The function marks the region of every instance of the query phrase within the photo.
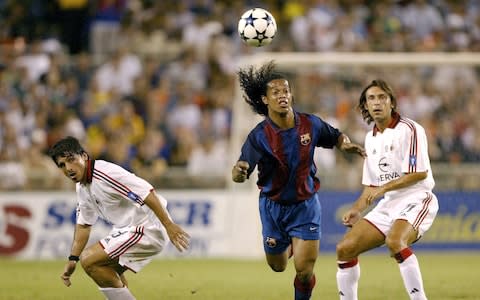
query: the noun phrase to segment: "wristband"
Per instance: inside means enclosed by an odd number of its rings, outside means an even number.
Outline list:
[[[79,260],[79,256],[74,255],[70,255],[68,258],[69,261],[73,261],[78,262]]]

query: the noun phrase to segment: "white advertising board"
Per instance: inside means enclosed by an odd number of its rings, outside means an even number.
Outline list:
[[[261,237],[261,229],[258,214],[258,204],[257,195],[249,191],[199,190],[190,190],[186,191],[157,191],[168,200],[168,207],[173,219],[185,229],[191,236],[191,248],[185,253],[180,253],[170,244],[159,257],[187,256],[202,257],[260,257],[263,253]],[[76,196],[74,192],[9,192],[0,194],[0,256],[7,256],[24,259],[53,259],[66,257],[69,253],[74,229],[75,219]],[[111,226],[100,220],[93,227],[89,243],[94,243],[109,232]]]

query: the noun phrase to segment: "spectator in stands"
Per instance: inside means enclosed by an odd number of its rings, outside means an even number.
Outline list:
[[[333,51],[477,51],[480,47],[480,11],[475,1],[398,1],[394,2],[362,1],[269,1],[266,8],[275,13],[279,31],[273,43],[268,48],[254,49],[243,45],[237,35],[235,19],[246,9],[244,2],[226,1],[184,1],[143,1],[101,0],[91,6],[94,27],[103,22],[100,36],[113,29],[114,33],[103,39],[95,38],[106,47],[99,51],[82,52],[75,56],[69,54],[67,45],[59,46],[55,40],[44,39],[58,35],[58,18],[47,18],[50,7],[41,1],[29,7],[20,1],[8,1],[0,6],[0,102],[18,101],[25,110],[20,122],[12,124],[17,128],[21,147],[29,144],[29,132],[35,129],[45,130],[49,143],[62,134],[63,121],[55,113],[70,110],[80,118],[87,133],[86,144],[92,148],[92,156],[104,152],[106,138],[98,127],[102,117],[111,110],[118,111],[123,98],[134,103],[136,112],[143,120],[145,127],[155,127],[164,131],[169,148],[173,149],[173,158],[168,161],[178,166],[187,166],[190,149],[199,135],[198,126],[206,115],[212,114],[214,135],[229,139],[232,122],[231,114],[235,96],[235,67],[239,55],[261,51],[314,50],[312,26],[325,43]],[[479,105],[475,105],[478,92],[471,92],[480,84],[475,67],[464,64],[397,68],[395,73],[387,74],[384,68],[328,66],[295,72],[297,106],[308,111],[320,111],[315,107],[318,101],[330,117],[336,112],[348,112],[349,105],[342,94],[354,85],[363,84],[365,73],[373,73],[398,82],[400,109],[422,106],[415,111],[419,118],[433,124],[426,129],[435,147],[436,137],[448,136],[450,131],[459,136],[459,153],[452,156],[448,141],[442,141],[442,155],[432,154],[431,159],[440,162],[447,162],[453,157],[456,162],[479,161],[470,151],[473,139],[471,125],[461,125],[457,115],[467,111],[473,119],[478,113]],[[339,128],[352,128],[351,133],[363,133],[366,129],[362,121],[345,113],[338,113]],[[127,67],[113,68],[107,52],[121,50],[129,49]],[[192,106],[185,107],[179,97],[193,90]],[[84,7],[85,1],[60,0],[62,7],[70,5]],[[185,129],[176,129],[177,124],[194,128],[185,133],[187,142],[177,140]],[[425,28],[430,32],[422,41],[412,37]],[[197,39],[208,41],[206,47],[191,48]],[[199,23],[197,16],[200,11],[211,19]],[[319,93],[312,93],[311,84],[324,86]],[[7,107],[6,115],[18,117],[18,111]],[[191,33],[206,32],[200,28],[207,29],[210,39]],[[119,37],[121,24],[127,24],[125,36]],[[151,40],[168,45],[159,50]],[[161,30],[161,42],[151,33]],[[439,119],[445,124],[438,128],[432,121]],[[345,160],[337,160],[336,166],[345,166]],[[197,49],[208,56],[200,59]],[[401,105],[402,100],[410,100],[411,104]],[[137,44],[132,37],[139,37],[142,42]],[[173,129],[166,123],[169,118],[173,125]],[[48,112],[50,123],[44,124]],[[332,20],[339,26],[331,28]],[[218,31],[218,21],[224,30]],[[112,50],[107,46],[113,39]],[[106,59],[95,60],[99,55]],[[186,174],[186,168],[179,169]]]
[[[137,148],[137,151],[131,162],[132,169],[134,173],[141,177],[148,177],[155,182],[168,170],[168,162],[170,155],[170,150],[163,132],[154,128],[148,128],[144,137],[140,142]]]
[[[91,22],[89,35],[90,39],[90,45],[95,64],[103,63],[106,57],[111,54],[114,53],[119,45],[121,22],[126,10],[126,1],[122,0],[100,0],[94,2],[94,15],[90,22]]]
[[[5,110],[2,108],[0,112],[0,167],[0,190],[15,190],[24,188],[27,182],[26,172],[21,161],[24,152],[19,143],[17,133],[14,126],[12,126],[5,117]]]

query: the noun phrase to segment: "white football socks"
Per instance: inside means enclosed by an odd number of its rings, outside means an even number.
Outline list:
[[[350,267],[346,267],[344,268],[338,267],[336,275],[338,291],[339,291],[339,299],[344,300],[358,300],[358,283],[360,276],[360,266],[358,262],[356,264]],[[339,266],[349,264],[346,262],[338,261]]]
[[[427,300],[423,286],[422,277],[420,270],[418,261],[415,255],[413,253],[402,262],[398,264],[403,281],[407,292],[411,300]]]
[[[99,288],[100,291],[105,295],[108,300],[135,300],[135,298],[131,293],[127,287],[123,287],[121,288]]]

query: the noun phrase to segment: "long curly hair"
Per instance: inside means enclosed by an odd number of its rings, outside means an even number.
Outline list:
[[[262,100],[262,96],[266,96],[267,92],[267,84],[271,81],[277,79],[286,79],[285,75],[275,71],[275,64],[272,60],[257,69],[253,66],[249,66],[244,69],[240,69],[237,73],[239,80],[240,86],[244,93],[243,97],[246,103],[250,105],[253,111],[260,115],[267,116],[268,114],[268,107]]]
[[[369,88],[374,87],[378,87],[388,94],[391,100],[392,106],[392,115],[396,114],[397,101],[392,89],[385,81],[380,79],[375,79],[370,84],[365,87],[361,94],[359,99],[359,103],[357,107],[362,114],[364,120],[369,124],[373,122],[373,118],[368,111],[366,107],[366,93]]]

